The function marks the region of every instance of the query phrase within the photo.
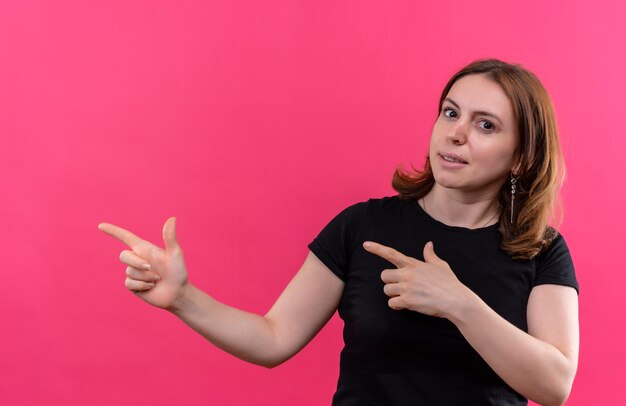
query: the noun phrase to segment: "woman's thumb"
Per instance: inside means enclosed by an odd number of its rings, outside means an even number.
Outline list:
[[[176,217],[170,217],[165,223],[163,229],[163,238],[167,252],[168,251],[176,250],[180,249],[176,237]]]
[[[425,262],[429,263],[438,262],[442,261],[437,255],[434,250],[434,246],[432,242],[428,242],[425,246],[423,252]]]

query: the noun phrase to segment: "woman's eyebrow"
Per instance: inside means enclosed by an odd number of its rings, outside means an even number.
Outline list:
[[[485,111],[476,111],[475,110],[474,115],[479,115],[488,116],[493,118],[499,122],[501,126],[502,124],[502,120],[496,115],[492,113]],[[460,106],[454,101],[447,97],[443,100],[452,104],[458,109],[460,110]]]

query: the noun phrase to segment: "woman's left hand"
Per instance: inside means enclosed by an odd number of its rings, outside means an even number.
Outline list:
[[[374,242],[366,241],[363,245],[366,250],[387,260],[398,268],[382,270],[381,279],[385,282],[384,293],[390,297],[388,304],[393,310],[407,309],[432,316],[448,318],[464,306],[464,301],[470,297],[471,291],[459,281],[447,263],[435,254],[432,242],[428,242],[424,248],[424,261],[407,256],[392,248]]]

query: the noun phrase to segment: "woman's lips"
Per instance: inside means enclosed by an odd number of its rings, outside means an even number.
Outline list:
[[[468,164],[464,159],[459,156],[455,154],[445,153],[438,153],[439,160],[444,167],[453,168],[462,168]]]

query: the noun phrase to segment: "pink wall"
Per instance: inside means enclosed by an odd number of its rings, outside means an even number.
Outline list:
[[[124,267],[116,258],[124,246],[96,230],[98,222],[109,221],[129,228],[145,238],[160,243],[162,224],[168,216],[177,215],[179,235],[193,282],[225,302],[252,311],[265,312],[306,257],[308,241],[340,210],[355,201],[392,194],[389,178],[398,162],[422,164],[436,108],[436,99],[449,74],[475,58],[491,56],[522,63],[537,73],[553,96],[559,118],[569,177],[565,190],[566,217],[562,228],[574,257],[580,284],[582,342],[579,372],[568,405],[619,404],[626,360],[625,275],[618,253],[623,251],[625,189],[623,179],[625,69],[626,8],[621,1],[430,2],[316,1],[73,1],[62,2],[22,0],[0,3],[0,155],[3,271],[0,287],[0,400],[1,404],[100,405],[156,404],[329,405],[337,377],[342,324],[335,318],[305,350],[273,371],[247,364],[217,350],[169,314],[149,307],[123,289]]]

